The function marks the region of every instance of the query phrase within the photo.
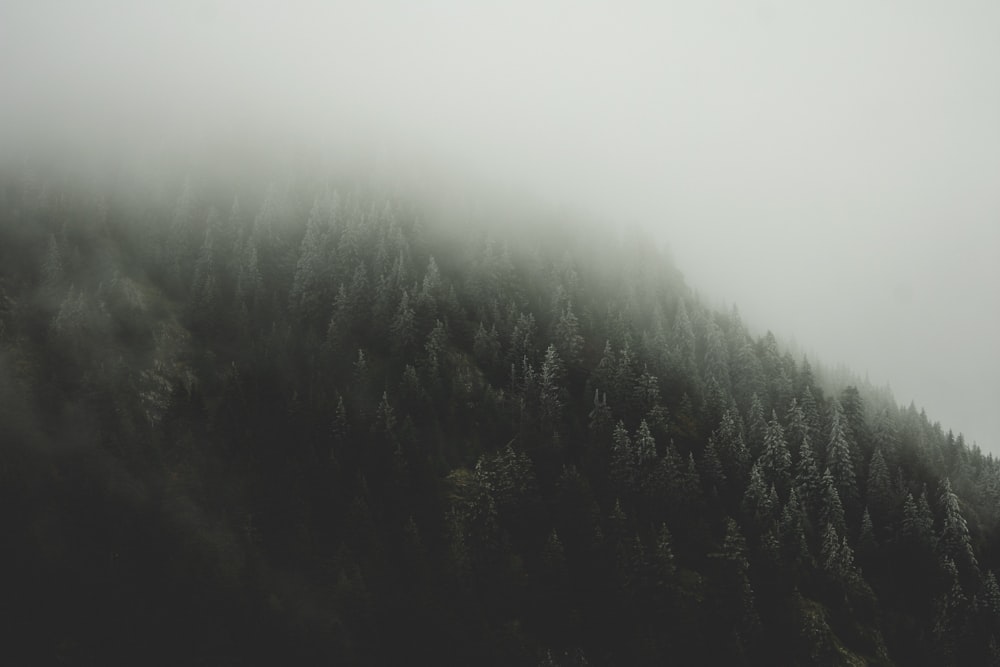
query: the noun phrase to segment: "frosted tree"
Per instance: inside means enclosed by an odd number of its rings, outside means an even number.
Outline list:
[[[321,308],[323,300],[325,245],[330,228],[328,223],[329,213],[321,199],[317,198],[307,221],[306,232],[301,243],[290,294],[290,305],[300,316],[309,319],[315,319]]]
[[[712,436],[718,447],[719,456],[725,470],[726,476],[735,488],[741,488],[750,473],[750,454],[743,438],[739,415],[735,410],[731,409],[725,412],[718,427]]]
[[[768,526],[776,517],[777,506],[772,503],[771,492],[773,487],[767,483],[759,462],[752,467],[749,483],[743,497],[742,509],[745,515],[752,518],[757,526],[761,528]]]
[[[875,553],[879,547],[875,535],[874,525],[867,507],[865,507],[862,517],[858,540],[859,548],[862,552],[870,555]]]
[[[904,544],[912,548],[916,547],[930,549],[933,539],[933,518],[926,503],[918,503],[914,498],[912,493],[908,493],[904,501],[902,523],[900,529],[900,536]]]
[[[612,420],[612,411],[607,402],[607,394],[601,395],[598,389],[594,389],[593,407],[588,416],[589,420],[588,428],[593,434],[598,435],[605,434],[609,428]]]
[[[713,488],[720,492],[726,487],[726,476],[724,468],[718,455],[714,436],[710,436],[702,455],[700,469],[703,478],[708,488]]]
[[[786,416],[787,427],[785,431],[787,444],[790,451],[800,452],[802,443],[810,439],[809,432],[809,427],[805,415],[800,406],[796,398],[792,398]]]
[[[560,314],[555,326],[555,339],[559,355],[569,364],[574,365],[579,363],[584,341],[580,333],[579,321],[573,312],[571,303],[567,303],[565,307]]]
[[[671,348],[673,352],[675,370],[681,377],[694,378],[696,369],[695,358],[695,334],[683,299],[679,299],[671,335]]]
[[[960,582],[958,569],[953,561],[946,557],[941,564],[949,586],[948,590],[935,601],[933,623],[931,631],[940,664],[956,664],[957,652],[967,642],[966,619],[969,609],[969,603],[964,593]]]
[[[834,399],[831,403],[831,419],[830,434],[826,450],[826,466],[833,478],[836,488],[843,502],[852,502],[857,499],[858,493],[851,447],[846,428],[847,427],[838,402]]]
[[[866,485],[868,506],[872,508],[878,517],[886,517],[893,505],[893,494],[889,472],[881,448],[877,446],[869,463],[867,484]]]
[[[738,630],[741,634],[752,632],[760,622],[755,607],[754,593],[749,576],[750,565],[746,553],[746,541],[736,521],[731,518],[727,518],[726,525],[726,531],[722,547],[722,556],[728,565],[732,588],[739,592],[742,605],[742,611],[738,624]]]
[[[784,432],[773,411],[772,418],[766,428],[764,439],[763,450],[759,459],[765,479],[769,483],[774,485],[783,492],[790,487],[792,460],[784,436]]]
[[[821,479],[821,503],[818,509],[818,525],[832,525],[840,535],[846,533],[846,524],[843,506],[830,469],[826,469]]]
[[[821,545],[820,563],[823,571],[836,581],[843,583],[849,582],[855,576],[854,565],[854,554],[845,537],[840,536],[835,526],[831,523],[827,523],[824,530]]]
[[[495,324],[494,323],[488,331],[481,321],[474,337],[473,352],[479,364],[488,369],[495,369],[500,360],[500,348],[499,335]]]
[[[673,540],[669,530],[665,523],[661,523],[657,536],[656,547],[653,561],[655,577],[655,583],[661,587],[666,587],[671,583],[676,572],[676,567],[672,544]]]
[[[808,520],[795,487],[789,494],[789,500],[782,509],[778,525],[780,540],[784,557],[789,563],[804,563],[809,557],[809,550],[806,535],[806,527]]]
[[[543,426],[547,429],[556,429],[560,420],[562,411],[562,402],[560,396],[560,387],[563,371],[561,361],[554,345],[550,344],[547,349],[542,365],[540,377],[539,412]]]
[[[613,431],[613,443],[611,453],[611,476],[619,491],[634,491],[638,485],[638,461],[633,443],[623,422],[619,421]]]
[[[656,442],[650,431],[649,427],[646,421],[642,420],[637,430],[635,437],[636,460],[639,466],[645,468],[651,465],[656,461],[657,455]]]
[[[724,396],[731,396],[731,383],[729,371],[730,367],[727,342],[721,329],[716,322],[710,320],[707,330],[706,350],[704,362],[704,373],[706,382],[713,379],[717,382]]]
[[[448,337],[446,328],[441,320],[436,320],[434,326],[428,335],[424,345],[425,363],[427,375],[435,385],[441,378],[442,365],[446,354]]]
[[[412,346],[416,333],[415,312],[410,303],[409,293],[404,289],[391,326],[393,346],[400,353],[404,352]]]
[[[753,344],[748,339],[739,349],[735,356],[734,369],[732,373],[733,392],[741,410],[749,411],[753,396],[761,394],[765,391],[765,382],[764,371]]]
[[[755,459],[759,457],[763,451],[764,443],[767,431],[767,423],[764,414],[763,404],[756,394],[751,397],[751,405],[747,420],[749,430],[748,435],[748,446],[750,451],[751,457]]]
[[[950,559],[961,569],[967,569],[971,571],[978,571],[978,563],[973,550],[966,520],[962,514],[957,496],[952,490],[949,478],[944,478],[939,499],[939,504],[942,514],[941,530],[938,536],[938,552],[941,557]]]

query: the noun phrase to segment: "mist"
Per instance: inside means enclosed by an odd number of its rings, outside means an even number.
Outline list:
[[[313,155],[367,165],[402,180],[434,177],[458,190],[472,182],[537,198],[618,227],[643,226],[668,248],[691,285],[710,303],[735,303],[752,328],[772,331],[828,364],[844,363],[879,385],[889,383],[900,403],[915,401],[945,426],[1000,454],[1000,354],[1000,302],[1000,6],[993,2],[839,3],[810,7],[790,2],[630,3],[613,7],[590,3],[461,3],[75,2],[9,0],[0,7],[0,152],[7,160],[43,156],[48,159],[124,161],[169,156]]]

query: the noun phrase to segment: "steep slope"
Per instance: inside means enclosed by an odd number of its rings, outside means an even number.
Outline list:
[[[724,664],[986,664],[997,659],[1000,593],[995,580],[1000,463],[879,390],[861,384],[837,386],[827,372],[787,353],[772,334],[752,336],[735,312],[716,313],[696,300],[676,270],[646,241],[568,227],[520,212],[517,227],[446,223],[429,208],[355,187],[328,188],[288,181],[242,192],[192,180],[176,191],[97,192],[17,179],[4,186],[0,230],[0,483],[12,595],[7,617],[12,653],[30,646],[42,662],[334,661],[349,664],[395,664],[404,660],[453,664],[661,664],[666,661]]]

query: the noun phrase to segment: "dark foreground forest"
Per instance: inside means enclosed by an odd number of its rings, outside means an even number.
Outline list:
[[[295,177],[253,187],[210,178],[152,178],[142,187],[82,186],[68,179],[8,172],[0,185],[0,500],[4,664],[719,665],[1000,664],[1000,588],[997,583],[1000,464],[914,407],[899,407],[889,393],[794,355],[773,335],[748,332],[737,311],[719,312],[700,302],[668,259],[640,237],[576,228],[547,213],[439,213],[384,189]]]

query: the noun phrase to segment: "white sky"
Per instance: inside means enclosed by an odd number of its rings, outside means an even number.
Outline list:
[[[1000,453],[1000,106],[1000,3],[993,0],[786,2],[528,2],[454,1],[327,2],[6,0],[0,6],[0,150],[47,148],[86,150],[118,141],[154,150],[163,145],[277,141],[376,151],[387,164],[440,165],[606,217],[615,224],[639,223],[658,230],[692,285],[712,301],[735,301],[751,324],[794,339],[830,364],[843,362],[880,384],[889,381],[900,401],[926,406],[931,417]]]

